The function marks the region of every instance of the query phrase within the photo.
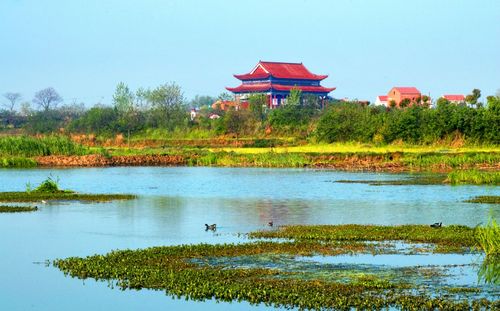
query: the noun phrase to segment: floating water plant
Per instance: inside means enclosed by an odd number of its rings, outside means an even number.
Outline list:
[[[84,279],[108,280],[122,288],[138,289],[145,288],[161,290],[174,297],[184,297],[196,300],[215,299],[219,301],[246,301],[257,304],[263,303],[277,307],[308,309],[333,309],[338,310],[395,308],[407,310],[447,310],[500,309],[500,301],[494,299],[500,293],[495,289],[483,295],[481,288],[467,290],[444,287],[436,292],[434,287],[423,286],[415,280],[422,278],[426,280],[436,279],[440,272],[430,267],[389,269],[382,267],[374,269],[370,266],[325,264],[303,261],[294,256],[308,256],[316,254],[332,255],[368,252],[375,243],[364,243],[365,236],[342,235],[348,239],[333,238],[339,230],[320,230],[313,233],[305,226],[299,226],[307,234],[294,241],[284,242],[258,241],[253,243],[212,245],[206,244],[157,247],[140,250],[114,251],[106,255],[96,255],[83,258],[74,257],[55,260],[52,264],[68,275]],[[430,239],[445,244],[470,245],[474,243],[472,228],[455,226],[443,233],[448,237],[440,240],[428,232]],[[427,231],[425,226],[393,228],[399,240],[406,233],[406,240],[421,239],[412,231]],[[370,227],[365,233],[374,234],[377,230],[382,232],[378,237],[390,236],[390,227],[358,226],[349,232],[363,232],[362,227]],[[286,232],[285,238],[291,235],[285,228],[276,232]],[[263,236],[262,231],[250,235],[254,237]],[[438,293],[452,293],[452,295],[442,295]],[[317,230],[317,226],[312,226],[312,231]],[[296,237],[299,231],[293,231]]]

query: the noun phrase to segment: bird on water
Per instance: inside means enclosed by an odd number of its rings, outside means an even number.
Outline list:
[[[212,225],[205,224],[206,228],[205,230],[207,231],[210,230],[215,231],[217,226],[216,224],[212,224]]]
[[[272,227],[274,223],[273,224],[273,220],[272,220],[268,222],[268,224],[271,228]]]

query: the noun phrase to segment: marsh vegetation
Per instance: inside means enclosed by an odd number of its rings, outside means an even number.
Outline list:
[[[106,255],[98,255],[81,258],[74,257],[56,260],[52,263],[65,273],[74,277],[106,280],[122,288],[166,290],[167,294],[179,298],[184,296],[195,300],[216,299],[222,301],[247,301],[285,307],[296,307],[308,309],[342,309],[359,308],[378,309],[390,307],[401,309],[426,309],[467,310],[471,308],[494,309],[500,307],[500,301],[493,299],[499,292],[490,287],[458,287],[440,286],[428,281],[446,272],[435,268],[387,268],[353,265],[331,265],[298,260],[296,256],[336,256],[344,254],[383,253],[399,253],[398,248],[386,245],[386,241],[402,240],[409,243],[428,243],[436,245],[425,250],[449,251],[451,247],[472,251],[471,247],[475,246],[474,229],[463,226],[451,226],[435,229],[424,226],[372,226],[348,225],[344,226],[287,226],[278,230],[254,232],[249,235],[253,238],[291,239],[291,242],[263,241],[241,244],[210,245],[206,244],[157,247],[140,250],[114,251]]]

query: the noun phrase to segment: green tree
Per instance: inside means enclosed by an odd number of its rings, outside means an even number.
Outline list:
[[[297,107],[301,105],[302,92],[299,88],[295,87],[293,87],[290,91],[290,92],[286,100],[286,105],[290,106],[294,106]]]
[[[152,108],[150,112],[152,125],[170,130],[183,125],[184,121],[187,120],[187,109],[181,87],[172,82],[172,83],[163,84],[156,88],[147,91],[147,98],[150,103]]]
[[[267,97],[265,94],[259,93],[255,93],[251,95],[248,99],[250,111],[252,111],[253,115],[257,119],[262,121],[264,108],[267,102]]]
[[[465,100],[469,105],[477,107],[481,104],[478,103],[478,100],[481,96],[481,91],[478,89],[473,89],[471,94],[467,95]]]
[[[210,107],[217,99],[213,97],[204,95],[197,95],[189,102],[189,106],[192,108],[195,108]]]
[[[125,83],[121,82],[117,86],[115,92],[113,96],[113,103],[118,116],[117,125],[118,130],[122,131],[127,133],[127,141],[130,142],[130,138],[131,132],[140,129],[142,124],[140,121],[140,117],[139,112],[137,108],[134,103],[135,99],[134,94]]]
[[[113,96],[113,104],[115,108],[121,116],[124,116],[133,110],[134,96],[133,92],[129,88],[125,83],[121,82],[117,85],[115,92]]]

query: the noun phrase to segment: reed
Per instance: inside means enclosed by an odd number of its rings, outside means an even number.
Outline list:
[[[477,227],[475,236],[476,236],[477,243],[480,247],[485,253],[488,258],[492,258],[496,259],[496,261],[500,260],[500,227],[491,214],[488,222],[486,225]]]
[[[89,153],[89,150],[83,146],[75,143],[66,137],[60,136],[50,136],[37,138],[28,136],[9,136],[5,137],[0,137],[0,155],[14,157],[30,157],[54,155],[84,155]]]

